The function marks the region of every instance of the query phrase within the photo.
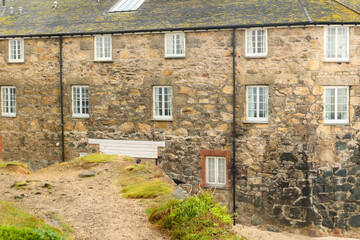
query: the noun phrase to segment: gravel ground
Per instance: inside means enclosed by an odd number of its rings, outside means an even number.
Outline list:
[[[12,174],[4,172],[0,172],[0,195],[3,200],[13,202],[18,206],[43,219],[48,223],[56,227],[61,228],[64,222],[70,225],[74,232],[72,237],[76,240],[124,240],[140,240],[169,239],[151,226],[145,213],[146,203],[140,200],[125,199],[118,193],[121,188],[116,185],[116,163],[112,163],[99,166],[93,169],[96,173],[96,177],[86,178],[79,178],[77,175],[85,170],[67,170],[59,171],[51,168],[28,175]],[[25,181],[27,180],[33,181],[28,184],[31,189],[18,189],[10,188],[15,181]],[[44,188],[44,184],[49,184],[54,187]]]

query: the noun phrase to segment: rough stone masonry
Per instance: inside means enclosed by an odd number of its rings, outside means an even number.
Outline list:
[[[239,222],[250,223],[253,215],[257,215],[261,223],[272,222],[294,226],[322,225],[329,228],[353,229],[360,226],[360,89],[359,84],[360,44],[360,27],[350,27],[350,63],[324,62],[324,28],[320,27],[293,28],[268,28],[268,56],[264,58],[245,58],[245,30],[236,30],[236,136],[236,204]],[[66,161],[78,156],[82,152],[96,152],[99,148],[87,144],[88,138],[166,141],[166,146],[161,152],[164,170],[171,176],[193,185],[195,190],[203,183],[200,150],[232,151],[232,31],[186,32],[186,57],[179,59],[164,59],[164,35],[160,33],[113,36],[113,62],[94,62],[94,36],[64,38],[63,49],[63,60],[65,152]],[[61,161],[61,133],[59,67],[59,39],[25,39],[25,62],[21,64],[8,63],[8,40],[0,40],[0,86],[16,86],[16,100],[17,114],[15,118],[0,117],[0,128],[2,139],[2,157],[5,161],[18,160],[25,162],[36,169]],[[350,108],[349,125],[324,125],[324,86],[350,86]],[[269,87],[269,124],[246,123],[246,85],[265,85]],[[173,86],[173,121],[153,121],[152,116],[152,86]],[[71,111],[71,88],[75,85],[89,85],[90,119],[73,119]],[[232,200],[232,190],[217,189],[217,199],[230,204]],[[232,184],[228,168],[228,186]]]

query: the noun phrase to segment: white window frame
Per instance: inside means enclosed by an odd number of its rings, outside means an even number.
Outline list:
[[[246,29],[245,34],[245,56],[247,57],[251,57],[255,58],[260,57],[267,57],[268,53],[268,33],[267,29],[263,28],[252,28],[250,29]],[[263,50],[264,48],[264,52],[258,52],[256,47],[256,51],[254,54],[253,52],[249,52],[248,45],[250,43],[248,38],[250,33],[251,35],[255,30],[256,36],[256,45],[258,44],[258,37],[257,39],[259,29],[260,30],[264,31],[264,42],[262,48]],[[252,41],[251,43],[253,43]]]
[[[349,86],[325,86],[324,89],[324,124],[348,124],[349,122]],[[339,89],[346,89],[347,94],[346,103],[347,109],[346,114],[346,118],[344,119],[338,119],[337,115],[338,113],[338,97],[337,99]],[[327,111],[326,110],[327,106],[326,99],[327,96],[326,93],[328,89],[335,89],[335,97],[334,95],[335,101],[335,111],[334,109],[335,115],[335,119],[326,119],[326,115]]]
[[[14,38],[16,39],[10,39],[9,42],[9,62],[12,63],[23,63],[24,61],[24,39],[18,38]],[[15,58],[12,58],[15,56],[11,53],[14,51],[16,51]],[[19,54],[20,56],[20,57],[18,56]],[[20,50],[19,48],[20,46]]]
[[[112,36],[110,35],[96,35],[94,39],[94,60],[97,61],[112,61]],[[104,39],[107,38],[110,40],[110,49],[108,49],[110,54],[110,56],[106,57],[104,56],[105,54],[105,48],[106,48]],[[98,52],[97,43],[101,38],[101,45],[100,52]],[[103,55],[102,57],[97,55],[102,53]]]
[[[186,43],[185,37],[185,33],[183,32],[176,32],[174,33],[165,33],[165,38],[164,36],[165,42],[165,57],[168,58],[181,58],[185,57]],[[184,45],[179,47],[182,49],[182,53],[177,53],[179,49],[176,44],[172,46],[175,46],[175,48],[171,49],[173,50],[171,53],[171,50],[169,47],[169,42],[170,40],[173,45],[173,41],[175,36],[179,36],[180,38],[180,43],[182,40],[183,44]]]
[[[171,86],[154,86],[153,89],[153,119],[156,120],[160,120],[169,121],[173,120],[173,116],[172,112],[173,108],[173,91]],[[171,89],[171,95],[169,111],[170,111],[170,115],[165,115],[164,101],[164,89],[166,88]],[[161,88],[162,90],[162,108],[161,108],[163,113],[159,115],[156,110],[157,110],[156,107],[157,106],[156,101],[156,89],[158,89]]]
[[[268,123],[269,109],[269,87],[265,85],[252,85],[246,87],[246,122],[253,123]],[[249,89],[251,89],[252,88],[257,88],[256,105],[256,116],[258,117],[249,117],[249,97],[248,99],[249,93]],[[266,97],[267,104],[267,108],[263,110],[266,112],[267,112],[267,116],[263,117],[259,117],[260,110],[259,105],[260,105],[259,98],[260,100],[259,94],[259,90],[260,88],[264,88],[267,89],[267,99]]]
[[[227,166],[226,157],[212,156],[206,156],[206,185],[208,185],[220,187],[226,187],[227,177]],[[215,175],[214,177],[215,181],[214,182],[210,182],[209,177],[210,177],[209,170],[209,160],[210,158],[214,158],[215,160],[215,167],[214,171]],[[225,160],[224,161],[224,167],[223,172],[224,178],[224,182],[219,182],[219,172],[220,174],[219,165],[219,159]]]
[[[349,27],[345,27],[333,26],[331,27],[325,27],[324,30],[324,56],[325,62],[349,62],[350,56],[350,52],[349,31]],[[336,31],[336,35],[335,46],[336,44],[335,52],[335,56],[339,55],[338,54],[338,30],[341,29],[345,29],[347,34],[346,39],[347,44],[346,51],[347,56],[339,58],[340,57],[328,57],[328,33],[329,29],[335,29]]]
[[[89,118],[89,112],[90,108],[89,99],[89,86],[83,85],[74,85],[76,86],[72,86],[72,117],[75,118]],[[75,113],[75,107],[74,90],[76,88],[80,88],[80,101],[79,99],[80,105],[80,113]],[[82,94],[82,90],[83,88],[87,88],[88,96],[87,95],[88,101],[88,113],[84,113],[83,108],[83,100],[84,96]]]
[[[1,89],[1,108],[2,116],[5,117],[16,117],[16,88],[13,86],[2,86]],[[15,90],[14,91],[14,105],[15,106],[11,106],[11,89]],[[5,100],[5,91],[7,91],[6,98]],[[4,106],[5,102],[7,103],[6,106]],[[13,107],[13,109],[11,108]]]

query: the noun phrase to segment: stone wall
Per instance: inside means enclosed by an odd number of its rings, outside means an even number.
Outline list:
[[[360,33],[359,28],[350,28],[350,63],[336,63],[324,62],[323,46],[324,38],[324,28],[292,28],[288,29],[269,29],[269,53],[267,58],[261,59],[249,59],[244,57],[244,32],[238,31],[237,73],[239,112],[237,124],[237,183],[237,201],[238,212],[248,212],[248,216],[242,216],[242,221],[249,223],[253,220],[253,213],[258,213],[258,217],[265,222],[272,222],[274,215],[282,223],[288,225],[306,226],[314,223],[334,228],[341,225],[329,224],[329,217],[319,212],[317,203],[323,193],[316,191],[323,167],[332,169],[350,165],[351,159],[359,159],[358,155],[354,156],[358,142],[359,123],[359,115],[357,110],[359,106],[359,67],[360,58],[359,51]],[[323,86],[340,86],[350,86],[350,113],[349,124],[343,125],[324,125],[324,95]],[[245,90],[247,85],[269,85],[269,124],[253,124],[245,123],[246,109],[246,95]],[[355,208],[356,204],[360,204],[359,198],[353,201],[353,211],[349,213],[347,200],[359,184],[359,179],[355,178],[351,189],[346,189],[348,195],[345,200],[343,195],[340,202],[330,196],[331,200],[326,207],[328,213],[336,208],[337,214],[331,218],[333,222],[342,214],[346,227],[356,226],[352,222],[359,217],[359,209]],[[332,186],[330,192],[339,187],[334,178],[328,178],[328,184]]]
[[[238,220],[250,224],[255,213],[262,222],[277,222],[288,225],[306,226],[312,223],[328,227],[351,228],[359,217],[359,202],[358,193],[359,181],[357,169],[359,156],[358,144],[360,124],[359,118],[360,96],[359,79],[360,47],[360,28],[350,27],[350,63],[325,63],[323,53],[324,29],[320,27],[302,28],[277,28],[268,30],[269,52],[266,58],[245,58],[245,30],[236,30],[236,81],[237,85],[236,128],[236,156],[237,176],[236,192]],[[164,59],[164,34],[113,35],[113,62],[94,62],[94,48],[93,37],[64,37],[63,54],[65,157],[68,161],[83,152],[96,152],[99,148],[87,144],[88,138],[166,141],[166,147],[161,150],[163,168],[170,176],[191,184],[196,192],[201,182],[202,169],[200,150],[232,150],[232,31],[186,32],[186,57],[182,59]],[[0,85],[16,85],[17,97],[17,118],[0,118],[4,148],[2,152],[4,160],[22,160],[37,168],[61,161],[61,136],[59,90],[59,39],[34,39],[25,41],[25,64],[7,64],[7,40],[0,41]],[[348,125],[323,125],[324,86],[344,85],[350,87],[350,120]],[[269,124],[246,123],[246,89],[248,85],[269,85]],[[173,121],[153,121],[152,116],[152,87],[158,85],[173,86]],[[90,119],[73,119],[71,111],[71,89],[72,85],[88,85],[90,94]],[[229,204],[232,199],[232,190],[217,190],[218,199]],[[339,178],[337,168],[346,171],[347,176]],[[326,195],[331,199],[326,202],[321,200]]]
[[[61,148],[56,146],[61,142],[60,111],[59,68],[59,39],[27,39],[25,42],[25,63],[8,63],[8,40],[0,40],[0,86],[16,86],[16,107],[17,113],[16,118],[6,117],[0,117],[0,130],[2,134],[3,142],[3,159],[8,161],[17,160],[25,162],[35,169],[47,166],[60,160]]]

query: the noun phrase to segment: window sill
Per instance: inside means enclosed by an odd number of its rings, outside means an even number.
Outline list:
[[[350,60],[348,59],[325,59],[324,62],[327,63],[350,63]]]
[[[228,190],[228,188],[224,185],[215,185],[207,184],[203,187],[201,187],[205,189],[214,188],[221,190]]]
[[[258,120],[260,121],[254,120],[245,120],[247,121],[243,121],[243,123],[248,124],[267,124],[270,123],[266,120]]]
[[[343,125],[350,125],[350,123],[348,122],[324,122],[323,125],[326,126]]]
[[[165,59],[184,59],[185,57],[185,55],[181,55],[177,56],[165,56]]]
[[[88,119],[91,117],[88,115],[73,115],[72,118],[81,119]]]
[[[111,59],[107,60],[94,60],[94,62],[99,63],[111,63],[114,61]]]
[[[150,120],[153,121],[157,121],[168,122],[172,122],[173,120],[173,118],[154,118]]]
[[[257,55],[259,56],[254,55],[254,56],[249,55],[244,57],[248,59],[254,58],[257,59],[255,58],[262,59],[269,57],[266,55]]]
[[[8,61],[9,64],[18,64],[21,63],[19,64],[24,63],[24,60],[20,60],[22,61]]]
[[[16,118],[16,115],[12,115],[8,114],[10,115],[6,114],[2,114],[4,115],[1,115],[1,117],[8,118]]]

